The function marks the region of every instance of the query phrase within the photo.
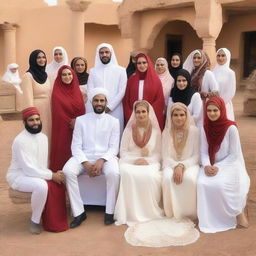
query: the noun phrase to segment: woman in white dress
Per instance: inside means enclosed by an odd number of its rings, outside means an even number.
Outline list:
[[[132,225],[136,223],[161,218],[163,215],[163,211],[160,207],[161,195],[161,177],[160,166],[161,144],[161,132],[153,109],[147,101],[141,100],[135,102],[132,115],[124,131],[121,142],[120,155],[120,173],[121,177],[120,182],[120,188],[115,210],[115,214],[116,224],[119,225],[123,224]]]
[[[16,89],[18,93],[22,94],[24,92],[21,89],[20,85],[21,81],[19,74],[19,73],[18,69],[19,65],[15,63],[12,63],[7,66],[7,69],[5,73],[2,78],[2,81],[9,84],[12,84],[15,89]]]
[[[169,99],[168,105],[172,105],[173,103],[180,102],[186,105],[187,106],[190,113],[193,117],[197,125],[198,126],[202,125],[202,101],[199,93],[194,90],[191,86],[191,77],[188,71],[184,69],[180,69],[177,73],[177,75],[174,86],[171,91]]]
[[[167,109],[168,101],[170,94],[171,89],[172,89],[174,84],[174,80],[172,76],[171,76],[169,72],[167,60],[164,58],[161,57],[157,59],[155,63],[155,68],[158,75],[161,81],[163,87],[163,91],[165,102],[165,109]]]
[[[214,233],[236,228],[237,225],[248,227],[248,222],[244,213],[250,182],[250,180],[246,170],[236,123],[227,119],[225,105],[224,101],[219,97],[213,97],[206,102],[206,106],[204,123],[204,127],[201,132],[201,159],[202,167],[199,174],[197,192],[197,207],[199,223],[199,227],[202,232],[209,233]]]
[[[187,107],[181,103],[175,103],[168,107],[167,120],[162,136],[162,147],[163,169],[163,196],[164,210],[167,217],[173,217],[180,219],[187,217],[193,219],[197,218],[196,196],[197,192],[197,180],[199,169],[199,130],[194,124]]]
[[[210,70],[210,62],[209,58],[206,53],[201,50],[197,49],[190,53],[183,65],[183,68],[187,70],[191,75],[191,85],[195,90],[201,94],[201,98],[204,99],[214,96],[218,95],[219,87],[214,75],[213,74]]]
[[[230,67],[231,54],[229,50],[226,48],[221,48],[217,51],[216,55],[217,63],[213,71],[213,73],[219,85],[219,96],[222,97],[226,105],[227,115],[228,119],[233,121],[235,120],[234,115],[233,105],[231,99],[235,96],[236,88],[236,78],[235,73]]]
[[[47,73],[52,86],[53,87],[54,82],[57,76],[58,71],[60,67],[64,65],[68,65],[68,56],[66,51],[63,47],[59,46],[53,48],[53,59],[51,63],[47,64],[46,69],[46,71]]]

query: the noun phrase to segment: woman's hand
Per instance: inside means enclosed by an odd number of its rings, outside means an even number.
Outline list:
[[[209,166],[205,166],[204,169],[206,175],[209,176],[215,176],[216,175],[218,171],[218,167],[207,165]]]
[[[183,180],[184,168],[185,170],[184,165],[178,164],[180,165],[177,165],[174,169],[173,176],[173,180],[176,185],[178,185],[182,183]]]
[[[149,165],[149,164],[144,158],[140,158],[134,161],[134,165]]]

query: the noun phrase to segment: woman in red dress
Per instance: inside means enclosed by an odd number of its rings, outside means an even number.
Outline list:
[[[125,95],[123,99],[124,114],[125,118],[125,123],[127,123],[130,117],[133,110],[133,105],[135,101],[140,100],[145,100],[149,102],[152,106],[154,110],[157,117],[160,128],[163,130],[164,126],[164,107],[165,105],[162,85],[160,80],[149,57],[146,55],[141,53],[136,56],[136,73],[129,78],[128,81]]]
[[[62,169],[64,165],[72,155],[71,150],[72,135],[76,117],[85,114],[85,105],[79,87],[79,83],[75,72],[68,66],[64,65],[59,69],[57,77],[54,84],[51,101],[52,105],[52,136],[51,141],[50,164],[50,169],[55,172]],[[65,188],[65,184],[59,184],[49,181],[48,184],[48,196],[43,217],[43,221],[44,229],[50,231],[59,232],[68,229],[66,207]]]

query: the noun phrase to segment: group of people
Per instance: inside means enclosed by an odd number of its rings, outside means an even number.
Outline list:
[[[31,192],[32,215],[30,226],[31,233],[36,234],[40,233],[40,221],[42,216],[44,230],[59,232],[68,229],[65,191],[67,190],[74,219],[69,226],[74,228],[80,225],[87,217],[78,186],[78,176],[85,171],[91,178],[104,174],[106,179],[106,209],[104,219],[106,225],[114,223],[131,225],[141,222],[164,218],[188,219],[199,220],[198,227],[202,232],[211,233],[228,230],[240,225],[244,227],[248,226],[245,210],[250,181],[245,166],[231,100],[235,93],[235,74],[229,67],[231,55],[226,48],[219,49],[216,55],[218,63],[212,72],[207,54],[201,50],[196,50],[191,53],[183,64],[180,54],[174,52],[169,65],[165,58],[158,58],[154,67],[148,55],[141,53],[132,54],[127,69],[119,66],[112,46],[103,42],[97,47],[94,67],[87,74],[87,61],[82,57],[75,57],[69,67],[67,61],[67,55],[63,47],[55,47],[53,53],[54,61],[46,66],[46,54],[40,50],[32,51],[29,60],[29,67],[20,85],[23,94],[17,92],[18,103],[22,114],[25,129],[15,138],[12,149],[12,161],[7,174],[7,180],[12,188],[20,191]],[[48,164],[48,146],[50,151]]]

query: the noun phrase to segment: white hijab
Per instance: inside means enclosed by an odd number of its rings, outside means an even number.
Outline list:
[[[22,94],[23,92],[20,86],[21,81],[22,82],[20,78],[18,69],[19,65],[15,63],[12,63],[7,66],[7,70],[3,76],[2,79],[4,82],[12,84],[18,92]],[[17,68],[16,72],[15,73],[11,72],[11,69],[15,69],[13,68]]]
[[[193,58],[196,53],[198,53],[201,57],[201,52],[199,50],[195,50],[191,52],[186,59],[183,65],[183,69],[185,69],[191,74],[194,69]]]
[[[230,69],[231,54],[229,50],[226,48],[221,48],[217,50],[216,55],[217,57],[217,55],[221,50],[225,53],[227,60],[225,64],[221,65],[220,65],[217,63],[214,68],[213,72],[214,72],[225,69]]]
[[[66,50],[63,47],[59,46],[58,46],[53,48],[53,58],[52,62],[47,65],[46,67],[46,71],[49,77],[52,77],[50,78],[55,79],[57,75],[57,73],[60,67],[64,65],[68,65],[68,58]],[[60,50],[62,53],[63,57],[63,61],[59,63],[55,61],[54,56],[54,54],[56,50]]]
[[[113,49],[112,45],[111,45],[107,43],[103,43],[99,45],[98,45],[96,49],[95,62],[95,63],[94,67],[96,68],[100,67],[104,67],[113,65],[118,66],[118,61],[117,61],[115,53]],[[104,47],[105,47],[109,49],[111,53],[111,58],[109,63],[107,64],[103,64],[100,58],[99,54],[99,50]]]

